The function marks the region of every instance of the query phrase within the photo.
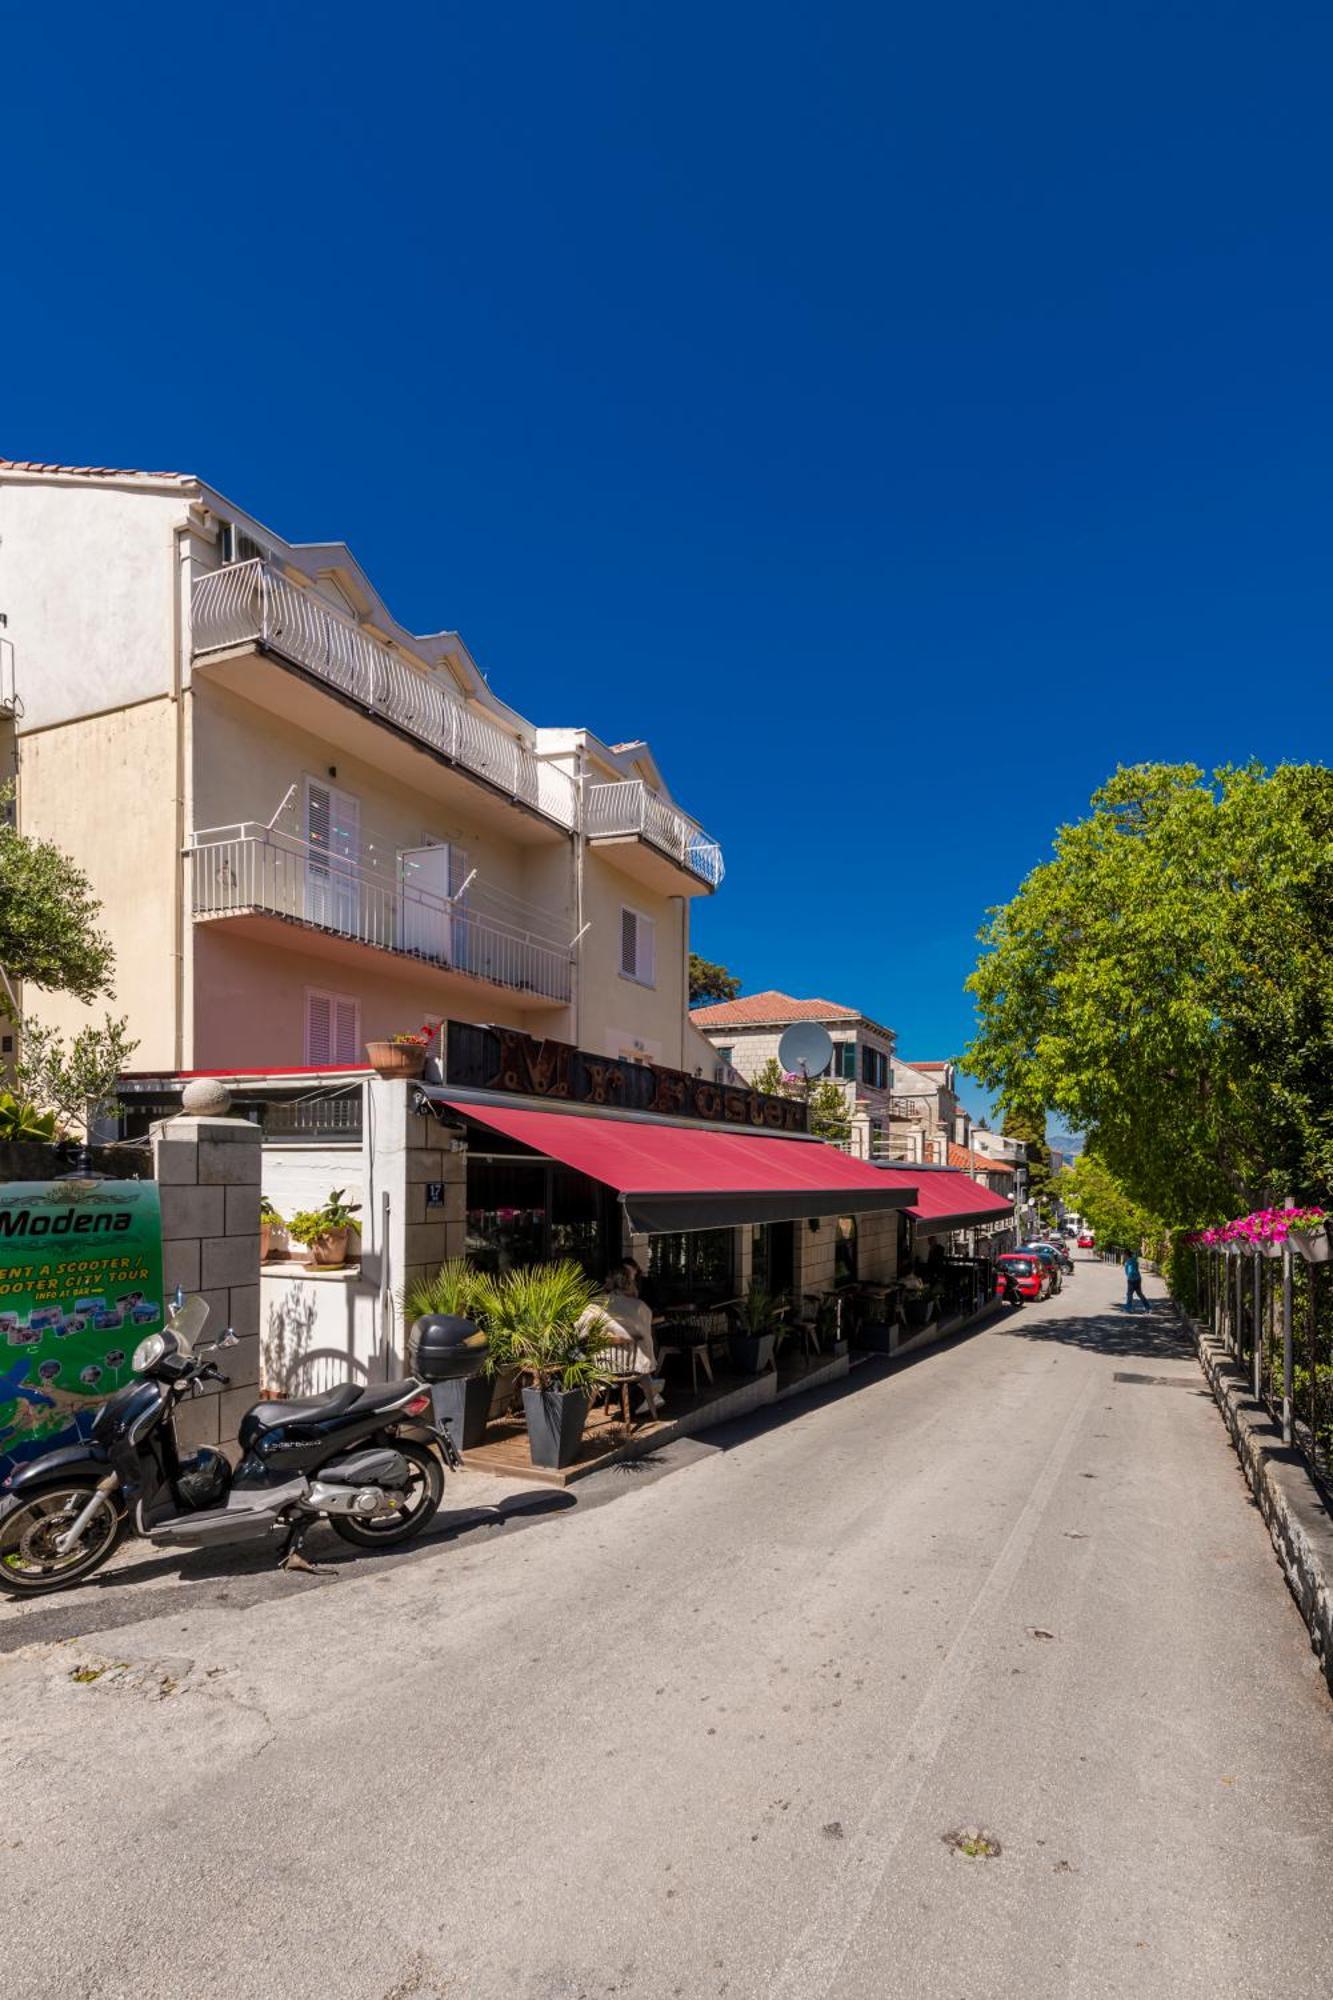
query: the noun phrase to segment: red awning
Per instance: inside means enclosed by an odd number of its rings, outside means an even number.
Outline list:
[[[916,1193],[916,1179],[909,1171],[894,1177],[823,1142],[723,1129],[689,1127],[581,1113],[525,1109],[489,1099],[479,1102],[428,1089],[430,1099],[590,1176],[621,1195],[632,1229],[648,1233],[701,1229],[735,1224],[906,1209]]]
[[[913,1204],[908,1211],[916,1221],[920,1233],[930,1234],[982,1224],[999,1222],[1013,1215],[1013,1204],[1004,1197],[987,1190],[965,1173],[901,1166],[882,1170],[889,1179],[913,1190]]]

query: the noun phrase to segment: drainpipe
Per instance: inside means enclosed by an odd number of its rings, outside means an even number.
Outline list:
[[[190,541],[191,529],[188,523],[177,524],[173,531],[174,573],[173,602],[173,663],[172,696],[175,707],[174,833],[175,847],[175,870],[173,928],[174,1033],[173,1038],[173,1066],[178,1072],[185,1067],[186,943],[185,889],[187,750],[185,733],[185,659],[189,636],[184,596],[189,586]]]
[[[689,901],[683,896],[679,899],[681,914],[682,963],[682,1001],[679,1067],[683,1072],[686,1068],[686,1039],[689,1010]]]
[[[574,831],[575,919],[576,957],[572,970],[574,1003],[573,1042],[575,1047],[582,1048],[582,937],[585,929],[584,906],[584,860],[586,840],[585,826],[586,746],[581,742],[577,748],[575,772],[576,804],[576,822]]]

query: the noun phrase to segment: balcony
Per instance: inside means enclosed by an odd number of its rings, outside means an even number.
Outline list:
[[[324,956],[342,956],[369,948],[385,954],[403,972],[422,964],[466,985],[473,998],[478,985],[501,989],[514,1003],[535,1008],[566,1004],[570,1001],[572,953],[568,944],[507,919],[498,908],[486,909],[483,890],[452,898],[437,896],[405,881],[394,882],[306,842],[253,822],[194,832],[190,848],[193,918],[271,940],[280,926],[292,926],[302,947]]]
[[[567,832],[575,828],[577,796],[573,781],[563,770],[539,759],[513,735],[470,709],[435,678],[263,559],[223,566],[194,580],[191,610],[193,655],[199,659],[255,647],[301,669],[323,686],[481,782],[493,791]]]
[[[688,895],[716,889],[723,879],[724,869],[721,849],[697,824],[662,799],[641,780],[593,784],[586,791],[584,829],[590,845],[615,849],[615,864],[665,895]]]

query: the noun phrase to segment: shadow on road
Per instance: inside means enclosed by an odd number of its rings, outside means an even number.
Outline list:
[[[1193,1359],[1193,1347],[1170,1307],[1163,1302],[1144,1312],[1129,1313],[1114,1307],[1095,1313],[1049,1317],[1029,1316],[1029,1308],[1020,1308],[990,1328],[992,1334],[1037,1342],[1072,1346],[1114,1358],[1131,1358],[1161,1362]]]
[[[276,1569],[276,1545],[260,1551],[240,1547],[160,1554],[143,1545],[143,1560],[131,1559],[65,1597],[36,1599],[0,1624],[0,1655],[31,1644],[87,1637],[152,1618],[221,1604],[240,1612],[335,1582],[342,1574],[375,1572],[439,1555],[444,1547],[481,1528],[521,1526],[577,1505],[571,1492],[543,1490],[506,1496],[493,1507],[442,1508],[420,1540],[402,1551],[359,1551],[324,1528],[312,1532],[306,1550],[318,1567],[315,1574],[289,1573]]]

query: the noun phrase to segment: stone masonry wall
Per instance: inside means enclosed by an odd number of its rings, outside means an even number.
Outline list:
[[[211,1309],[204,1339],[216,1339],[229,1324],[239,1343],[216,1357],[230,1384],[181,1404],[176,1425],[183,1450],[202,1444],[233,1446],[240,1417],[258,1398],[260,1375],[259,1304],[259,1222],[261,1143],[258,1127],[240,1118],[178,1116],[155,1125],[152,1134],[154,1173],[159,1185],[163,1232],[164,1284],[169,1297],[178,1286],[203,1296]]]

